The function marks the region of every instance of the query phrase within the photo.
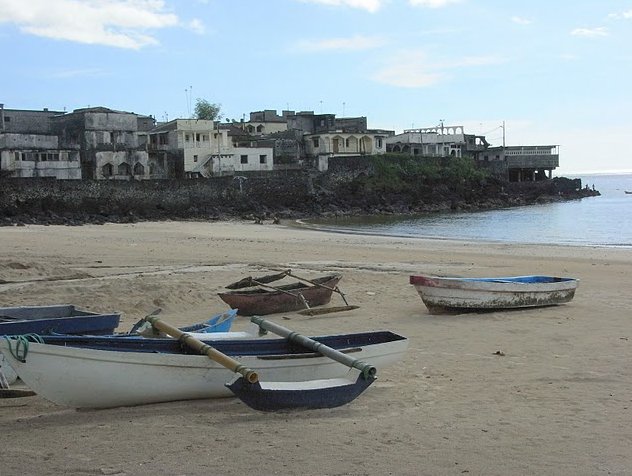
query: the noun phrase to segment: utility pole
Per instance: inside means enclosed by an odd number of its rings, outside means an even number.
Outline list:
[[[217,130],[218,150],[218,173],[220,177],[222,175],[221,162],[221,151],[220,146],[221,142],[220,123],[219,119],[217,122]]]

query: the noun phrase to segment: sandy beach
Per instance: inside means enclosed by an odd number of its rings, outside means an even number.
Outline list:
[[[244,277],[269,273],[272,268],[289,268],[311,278],[333,271],[344,274],[340,286],[357,310],[311,317],[293,313],[268,317],[306,335],[388,329],[410,338],[409,353],[397,366],[378,369],[378,381],[350,405],[334,409],[273,413],[256,413],[235,398],[175,402],[123,408],[79,411],[51,403],[38,396],[0,400],[0,474],[183,475],[420,475],[620,475],[632,473],[632,296],[632,249],[514,245],[335,234],[289,226],[240,222],[161,222],[78,227],[36,226],[0,228],[0,287],[0,306],[72,303],[91,310],[122,312],[122,332],[159,306],[165,319],[177,325],[192,324],[227,308],[217,295],[225,285]],[[451,316],[431,316],[407,278],[416,273],[463,276],[545,274],[579,277],[580,287],[572,303],[549,308]],[[244,318],[233,326],[237,331],[247,328]],[[335,294],[330,305],[343,304]]]

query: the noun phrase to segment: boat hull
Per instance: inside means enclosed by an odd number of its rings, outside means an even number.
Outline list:
[[[34,306],[4,307],[0,308],[0,335],[13,335],[33,333],[40,334],[82,334],[99,335],[112,334],[119,324],[120,320],[120,313],[101,314],[79,309],[72,305],[52,305],[50,306]]]
[[[0,338],[0,350],[25,384],[42,397],[59,404],[79,408],[104,408],[181,400],[226,397],[234,395],[225,385],[236,375],[205,356],[185,353],[177,341],[160,339],[146,339],[136,345],[133,339],[51,337],[44,340],[58,344],[31,342],[24,362],[14,356],[9,349],[10,341]],[[320,354],[296,348],[283,339],[258,339],[242,341],[206,341],[212,346],[236,359],[244,365],[257,371],[262,382],[296,382],[308,380],[348,377],[354,378],[358,372]],[[326,345],[332,346],[379,367],[387,366],[401,359],[408,345],[407,338],[388,332],[378,332],[337,336],[314,337]]]
[[[280,291],[262,289],[219,293],[219,297],[233,309],[238,309],[238,314],[246,316],[257,315],[265,315],[277,313],[290,312],[306,309],[302,296],[310,307],[325,305],[330,302],[333,290],[341,279],[342,275],[332,275],[313,280],[317,283],[330,289],[318,286],[312,286],[301,283],[279,286]]]
[[[430,313],[435,314],[506,309],[514,309],[557,305],[569,302],[573,299],[578,283],[578,279],[543,276],[529,276],[490,278],[448,278],[428,276],[410,276],[410,283],[414,286]]]

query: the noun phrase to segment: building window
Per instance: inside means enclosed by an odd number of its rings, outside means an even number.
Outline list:
[[[11,117],[7,116],[5,116],[4,119],[5,122],[9,122],[11,121]]]
[[[124,162],[118,166],[118,170],[117,171],[118,175],[126,176],[130,176],[131,174],[131,170],[130,165]]]
[[[248,164],[248,155],[241,155],[240,160],[241,164]]]
[[[200,134],[196,134],[196,141],[199,142],[200,142]]]
[[[348,137],[345,141],[345,147],[348,148],[349,148],[350,143],[350,139]]]
[[[381,149],[383,147],[382,138],[379,138],[379,137],[375,139],[376,141],[376,147]]]
[[[113,174],[113,165],[110,163],[106,163],[102,168],[102,173],[104,177],[111,177]]]
[[[267,155],[264,154],[259,156],[260,162],[260,164],[266,164],[267,160]]]
[[[145,174],[145,169],[143,165],[139,162],[137,162],[134,166],[133,170],[135,176],[144,176]]]
[[[185,142],[189,142],[190,141],[190,137],[189,134],[185,134]]]
[[[198,162],[198,155],[194,155],[193,158],[193,162]]]
[[[16,151],[14,155],[15,155],[15,161],[20,161],[20,152],[18,152]]]
[[[313,144],[314,148],[318,148],[319,146],[319,138],[313,138]]]
[[[47,154],[45,153],[41,153],[40,156],[40,161],[47,161]]]

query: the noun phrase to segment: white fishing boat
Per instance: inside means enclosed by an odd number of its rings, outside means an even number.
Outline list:
[[[468,311],[523,308],[555,305],[570,302],[573,298],[579,281],[574,278],[547,276],[527,276],[475,278],[439,277],[434,276],[412,275],[409,282],[414,286],[429,311],[433,314],[452,313]]]
[[[18,341],[0,337],[0,350],[22,381],[39,395],[55,403],[77,408],[102,408],[134,405],[179,400],[227,397],[234,394],[224,385],[234,379],[235,373],[205,356],[197,354],[173,339],[147,339],[138,337],[54,336],[45,336],[18,349]],[[262,382],[296,382],[342,378],[355,380],[359,372],[317,352],[294,345],[285,339],[266,339],[204,341],[214,348],[235,359],[245,366],[256,370]],[[361,333],[314,337],[313,339],[363,362],[368,361],[375,367],[384,367],[401,359],[408,346],[408,339],[387,330]]]

